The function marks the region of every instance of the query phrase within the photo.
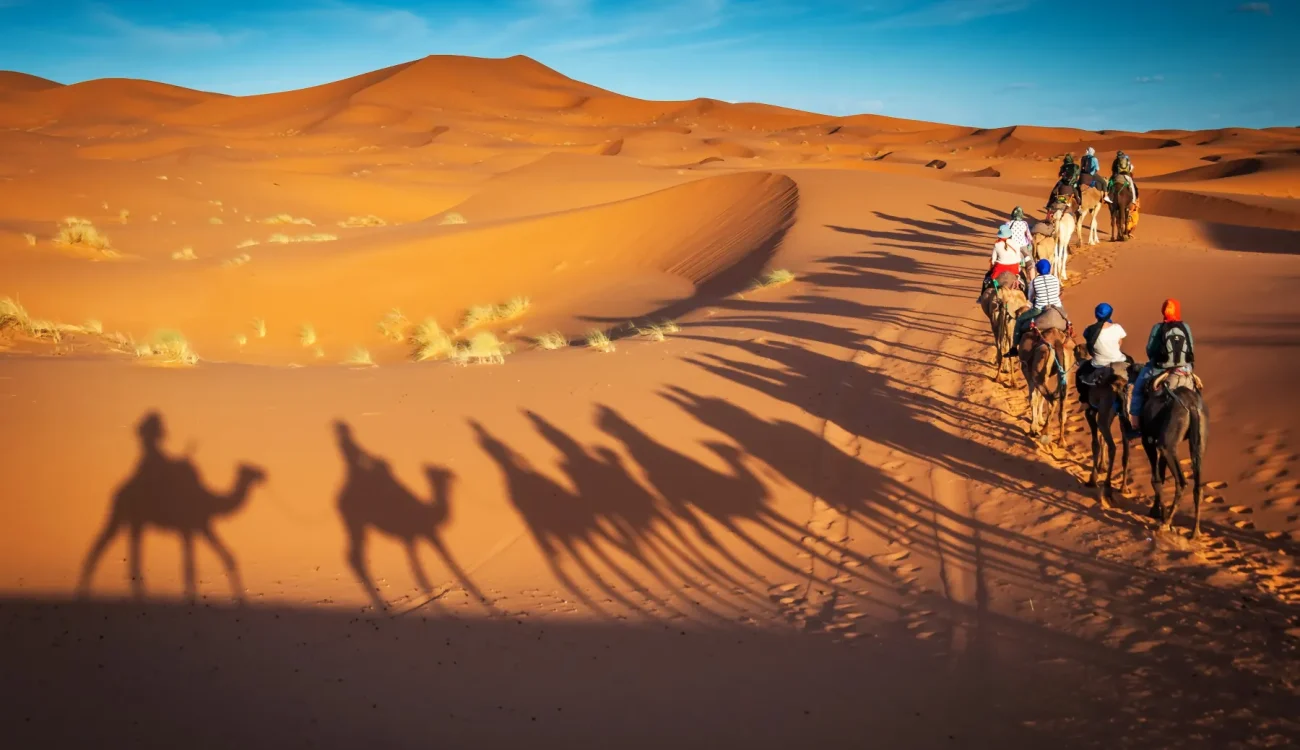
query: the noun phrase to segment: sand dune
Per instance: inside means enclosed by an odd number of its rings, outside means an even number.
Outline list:
[[[1013,125],[986,129],[868,115],[833,117],[753,103],[639,100],[573,80],[532,60],[434,56],[300,91],[239,98],[135,80],[64,84],[0,72],[0,421],[6,521],[0,529],[0,619],[6,629],[0,717],[18,743],[76,747],[111,736],[139,745],[247,746],[484,744],[485,738],[636,747],[841,745],[867,735],[892,746],[1269,746],[1300,733],[1295,716],[1299,421],[1288,396],[1300,318],[1286,286],[1300,273],[1300,129],[1105,132]],[[1099,301],[1111,302],[1136,357],[1165,296],[1183,300],[1211,415],[1202,539],[1187,539],[1185,497],[1175,532],[1159,531],[1147,516],[1153,490],[1141,447],[1133,444],[1131,488],[1105,510],[1086,486],[1092,448],[1081,407],[1072,403],[1060,446],[1025,436],[1025,391],[991,381],[989,325],[974,302],[994,230],[1017,204],[1037,218],[1064,155],[1094,146],[1105,169],[1119,147],[1134,156],[1143,214],[1134,241],[1073,248],[1064,301],[1077,327]],[[462,345],[488,331],[513,349],[469,367],[416,359],[415,325],[432,317]],[[145,527],[141,553],[129,542],[132,525]]]

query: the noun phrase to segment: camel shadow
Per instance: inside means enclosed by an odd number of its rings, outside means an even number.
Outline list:
[[[439,531],[451,521],[451,493],[456,475],[444,467],[425,466],[424,471],[433,493],[427,502],[410,492],[394,475],[387,461],[364,450],[356,441],[350,425],[336,420],[334,427],[340,450],[346,465],[346,475],[337,500],[337,509],[348,535],[347,562],[379,612],[389,610],[389,605],[380,595],[370,574],[367,558],[367,534],[372,530],[403,543],[416,584],[429,597],[428,602],[435,602],[451,588],[447,585],[436,591],[431,584],[419,559],[417,544],[422,540],[431,546],[462,588],[482,603],[490,611],[495,611],[486,596],[476,587],[445,545]]]
[[[142,544],[143,532],[148,526],[177,533],[182,539],[183,573],[186,596],[192,601],[197,593],[193,543],[195,535],[202,537],[215,551],[226,570],[236,600],[242,600],[243,589],[235,558],[211,527],[215,518],[234,514],[242,508],[252,487],[266,480],[266,471],[253,465],[240,464],[232,491],[223,495],[207,489],[189,456],[176,458],[167,455],[161,447],[166,434],[162,416],[156,411],[146,414],[137,427],[142,454],[134,472],[115,492],[108,519],[83,562],[78,588],[82,597],[88,594],[91,580],[105,549],[124,529],[128,534],[128,571],[134,598],[143,599]]]

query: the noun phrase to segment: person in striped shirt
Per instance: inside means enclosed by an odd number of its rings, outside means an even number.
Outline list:
[[[1031,308],[1017,318],[1011,349],[1006,353],[1008,357],[1016,356],[1020,342],[1030,323],[1050,307],[1055,307],[1068,322],[1068,315],[1063,307],[1061,299],[1061,288],[1059,279],[1053,275],[1050,261],[1041,258],[1035,266],[1038,275],[1030,285],[1028,298]]]

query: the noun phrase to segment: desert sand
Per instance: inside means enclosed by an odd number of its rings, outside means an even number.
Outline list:
[[[3,520],[0,530],[0,723],[11,747],[499,747],[1273,747],[1300,743],[1300,483],[1300,416],[1291,375],[1300,367],[1300,129],[1102,132],[1022,126],[983,129],[872,116],[830,117],[755,104],[641,101],[574,81],[532,60],[432,57],[311,89],[244,98],[118,78],[66,85],[0,72],[0,298],[11,299],[0,335]],[[1145,456],[1134,443],[1130,487],[1106,510],[1086,486],[1091,446],[1079,404],[1072,404],[1063,447],[1028,437],[1025,390],[994,383],[988,325],[975,301],[995,230],[1016,204],[1038,218],[1063,154],[1094,146],[1105,170],[1118,148],[1132,155],[1143,198],[1134,240],[1074,248],[1064,302],[1077,322],[1108,300],[1137,357],[1166,296],[1182,300],[1211,417],[1203,536],[1189,540],[1190,497],[1170,533],[1146,516],[1152,492]]]

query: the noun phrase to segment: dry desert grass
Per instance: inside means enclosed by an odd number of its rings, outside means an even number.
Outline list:
[[[615,350],[615,346],[606,333],[600,330],[592,330],[585,336],[585,342],[588,348],[603,353],[611,353]]]
[[[312,220],[305,218],[296,218],[289,214],[282,213],[262,219],[259,223],[271,225],[296,225],[315,226]]]
[[[286,244],[304,242],[324,242],[337,240],[337,236],[332,234],[322,233],[314,233],[316,234],[291,236],[284,234],[275,234],[268,238],[268,243],[279,244]]]
[[[489,332],[480,332],[472,336],[469,341],[456,346],[450,357],[452,362],[459,365],[480,364],[503,364],[505,360],[505,355],[509,353],[509,347],[501,342],[495,335]]]
[[[358,228],[386,226],[387,222],[383,219],[374,215],[366,215],[364,216],[351,216],[344,220],[338,222],[338,226],[346,228]]]
[[[55,238],[56,243],[64,246],[88,249],[104,252],[108,252],[112,250],[111,242],[107,236],[100,233],[89,220],[76,217],[67,217],[63,221]]]
[[[569,339],[557,331],[552,331],[541,334],[533,339],[535,347],[547,351],[553,351],[569,347]]]

